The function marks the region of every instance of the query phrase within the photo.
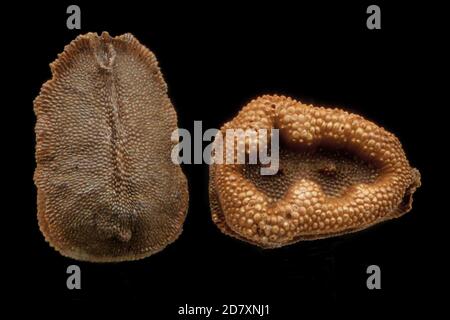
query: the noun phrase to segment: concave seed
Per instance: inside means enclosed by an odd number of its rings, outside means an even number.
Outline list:
[[[265,95],[252,101],[241,110],[237,116],[220,129],[225,138],[227,129],[280,129],[279,171],[274,175],[261,175],[261,164],[210,164],[209,195],[213,221],[226,234],[265,248],[279,247],[302,240],[313,240],[358,231],[385,220],[399,217],[410,210],[412,205],[412,195],[420,185],[420,175],[418,170],[411,167],[397,138],[392,134],[360,116],[338,109],[331,109],[303,104],[287,97]],[[230,146],[225,143],[223,150],[237,147],[234,143]]]
[[[159,251],[176,239],[181,232],[188,204],[187,183],[181,167],[171,162],[171,132],[177,128],[177,115],[167,94],[167,88],[154,55],[129,33],[114,38],[105,32],[98,36],[95,32],[81,35],[71,42],[51,65],[52,79],[45,83],[34,103],[36,118],[36,167],[34,178],[37,188],[38,220],[40,229],[49,243],[64,256],[95,262],[109,262],[140,259]]]

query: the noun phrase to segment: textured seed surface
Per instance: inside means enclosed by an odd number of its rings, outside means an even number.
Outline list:
[[[303,104],[287,97],[266,95],[252,101],[242,109],[236,117],[221,128],[222,134],[228,129],[267,129],[278,128],[280,132],[280,163],[277,175],[261,176],[259,164],[214,164],[210,166],[210,178],[209,193],[213,220],[224,233],[266,248],[273,248],[303,240],[309,240],[333,236],[360,230],[382,221],[398,217],[411,210],[413,192],[420,186],[420,173],[410,166],[399,141],[394,135],[360,116],[338,109],[331,109]],[[234,144],[226,144],[224,148],[235,148]]]
[[[181,232],[188,204],[188,195],[186,179],[179,166],[172,163],[170,156],[172,147],[171,132],[178,127],[176,113],[167,95],[167,89],[154,55],[131,35],[127,34],[112,38],[105,32],[100,36],[94,33],[79,36],[71,42],[51,65],[52,79],[44,84],[34,103],[36,118],[36,157],[37,165],[34,177],[38,192],[38,222],[45,239],[62,254],[76,259],[98,262],[122,261],[143,258],[161,250],[177,238]]]

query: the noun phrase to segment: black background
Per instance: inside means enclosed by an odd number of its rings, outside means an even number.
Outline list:
[[[270,304],[273,317],[279,319],[298,318],[307,307],[319,305],[324,309],[337,305],[344,309],[367,305],[369,311],[395,307],[400,311],[438,304],[436,291],[445,275],[442,259],[446,253],[438,231],[444,213],[436,193],[438,169],[433,160],[436,148],[443,143],[436,138],[435,115],[430,113],[430,92],[424,88],[434,77],[435,70],[432,45],[436,36],[424,19],[435,9],[411,5],[398,5],[376,2],[382,9],[382,30],[366,29],[366,8],[371,2],[341,4],[289,5],[282,3],[250,3],[180,4],[175,2],[155,5],[149,1],[93,4],[85,1],[73,1],[81,6],[82,30],[67,30],[66,25],[68,3],[38,3],[10,10],[8,14],[23,19],[13,25],[16,30],[25,29],[16,39],[23,44],[21,63],[26,67],[24,76],[31,86],[20,98],[21,125],[14,128],[19,141],[15,160],[21,165],[20,175],[24,180],[13,186],[21,225],[26,232],[23,242],[29,285],[19,288],[33,298],[80,304],[98,300],[143,301],[148,317],[159,314],[167,318],[176,316],[178,307],[184,304],[218,306],[225,304]],[[304,242],[274,250],[263,250],[221,234],[211,220],[207,193],[208,173],[206,165],[183,165],[189,182],[190,205],[182,236],[162,252],[140,261],[115,264],[96,264],[80,262],[63,257],[47,245],[38,229],[36,217],[36,191],[32,179],[34,168],[34,117],[32,103],[43,83],[51,77],[49,65],[71,40],[81,33],[107,31],[113,36],[129,32],[156,54],[169,89],[169,95],[178,113],[179,127],[192,130],[194,120],[202,120],[204,129],[217,128],[232,118],[245,103],[263,93],[285,94],[309,103],[326,106],[339,106],[362,115],[396,134],[402,142],[411,164],[421,170],[423,186],[415,193],[413,210],[403,217],[355,234],[310,242]],[[82,272],[82,289],[70,291],[66,287],[66,267],[72,264],[80,265]],[[366,268],[372,264],[380,265],[382,289],[369,291],[366,287]]]

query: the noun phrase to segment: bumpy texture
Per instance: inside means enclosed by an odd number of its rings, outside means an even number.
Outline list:
[[[140,259],[161,250],[181,233],[188,202],[187,182],[179,166],[172,163],[170,155],[173,144],[170,133],[178,127],[176,113],[167,95],[167,89],[154,55],[131,35],[127,34],[112,38],[105,32],[100,36],[94,33],[78,36],[51,65],[53,78],[44,85],[34,103],[36,118],[36,156],[37,166],[34,177],[38,192],[38,219],[40,228],[47,241],[62,254],[76,259],[97,262],[107,262]]]
[[[252,101],[242,109],[236,117],[221,128],[224,138],[226,129],[267,129],[278,128],[280,135],[280,161],[278,173],[274,175],[260,176],[260,165],[242,164],[211,164],[210,169],[210,202],[213,220],[224,233],[266,248],[273,248],[303,240],[318,239],[361,230],[379,222],[400,216],[411,209],[413,193],[420,184],[420,173],[410,166],[399,141],[394,135],[360,116],[341,110],[305,105],[287,97],[266,95]],[[235,144],[227,143],[224,149],[235,148]],[[250,140],[246,140],[247,149]]]

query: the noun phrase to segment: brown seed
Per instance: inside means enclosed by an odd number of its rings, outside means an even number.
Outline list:
[[[342,110],[308,106],[287,97],[266,95],[252,101],[242,109],[236,117],[221,128],[222,135],[228,129],[280,129],[280,169],[276,175],[260,176],[260,164],[211,164],[210,169],[209,194],[213,220],[224,233],[254,244],[268,248],[278,247],[304,240],[309,240],[334,236],[360,230],[382,221],[398,217],[409,211],[412,204],[412,195],[420,185],[420,172],[410,166],[399,141],[393,134],[359,116]],[[246,215],[247,219],[258,221],[263,217],[272,225],[271,229],[259,227],[253,234],[245,233],[230,217],[238,217],[250,210],[254,217]],[[253,199],[260,199],[253,205],[248,205],[249,190]],[[237,189],[248,191],[244,196],[231,192]],[[292,230],[289,232],[273,232],[276,225],[280,230]],[[245,203],[244,211],[239,207],[235,203]]]
[[[51,65],[52,79],[45,83],[34,103],[36,118],[36,167],[34,179],[38,192],[38,218],[40,229],[49,243],[63,255],[77,259],[98,262],[108,262],[140,259],[159,251],[176,239],[181,232],[188,204],[187,182],[180,166],[171,162],[171,150],[174,143],[171,139],[171,132],[177,128],[177,115],[167,95],[167,89],[153,53],[139,43],[130,33],[112,38],[105,32],[100,36],[94,33],[78,36]]]

